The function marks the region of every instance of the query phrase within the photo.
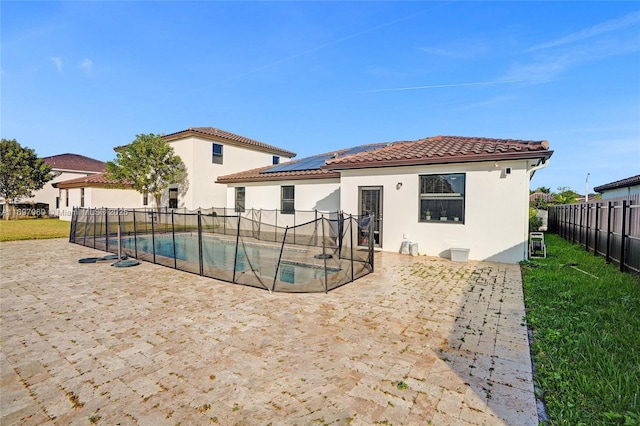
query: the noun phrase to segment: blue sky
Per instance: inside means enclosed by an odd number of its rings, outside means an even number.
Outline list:
[[[1,7],[1,135],[34,149],[41,156],[72,152],[106,161],[115,158],[112,148],[132,141],[140,133],[170,133],[198,126],[216,127],[297,152],[298,158],[339,148],[384,141],[410,140],[439,135],[475,136],[548,141],[555,152],[549,167],[536,173],[530,186],[569,187],[582,193],[588,172],[590,188],[640,173],[640,8],[637,2],[175,2],[2,2]]]

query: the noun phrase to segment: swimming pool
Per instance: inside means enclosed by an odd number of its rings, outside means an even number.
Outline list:
[[[261,278],[273,282],[280,255],[280,247],[261,244],[239,244],[236,257],[236,242],[209,236],[202,236],[202,260],[204,267],[212,267],[232,271],[243,272],[253,272]],[[155,249],[155,255],[174,259],[174,237],[170,235],[157,236],[153,239],[147,236],[134,238],[122,238],[122,247],[124,251],[153,254]],[[279,281],[290,284],[303,284],[315,279],[324,278],[326,270],[322,267],[285,261],[281,262],[277,272]],[[175,259],[190,262],[198,263],[200,254],[197,234],[180,234],[175,236]],[[284,252],[305,252],[298,249],[289,249],[285,248]],[[340,270],[335,268],[329,268],[328,273],[333,273]],[[110,245],[117,246],[117,240],[110,241]]]

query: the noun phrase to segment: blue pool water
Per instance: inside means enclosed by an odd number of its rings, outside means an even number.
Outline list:
[[[261,245],[239,244],[237,255],[236,270],[240,272],[256,270],[262,278],[273,280],[273,276],[280,254],[280,248]],[[202,253],[204,267],[209,266],[233,271],[236,254],[235,241],[226,241],[215,237],[203,236]],[[286,283],[301,284],[315,279],[324,277],[324,269],[308,265],[293,264],[282,262],[278,270],[279,280]],[[175,259],[196,263],[199,263],[199,255],[198,238],[196,234],[183,234],[175,236]],[[152,255],[154,248],[154,242],[151,237],[137,237],[134,244],[134,238],[123,238],[121,242],[122,248],[134,251],[137,245],[138,253],[144,252]],[[155,236],[155,251],[156,255],[170,258],[174,257],[173,236]],[[117,240],[109,243],[117,246]],[[338,271],[329,269],[329,273]]]

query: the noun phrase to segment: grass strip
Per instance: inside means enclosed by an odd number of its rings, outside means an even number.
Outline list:
[[[640,425],[640,277],[620,272],[615,266],[605,263],[604,259],[587,252],[582,247],[570,243],[555,235],[546,234],[547,259],[532,259],[521,263],[528,325],[533,333],[532,352],[536,370],[535,381],[547,406],[550,425]]]
[[[23,219],[21,220],[0,220],[0,241],[28,240],[35,239],[68,238],[70,230],[70,222],[57,219]]]

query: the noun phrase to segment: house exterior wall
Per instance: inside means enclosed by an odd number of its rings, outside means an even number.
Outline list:
[[[270,210],[281,209],[281,187],[291,185],[295,187],[295,210],[334,212],[340,210],[340,180],[333,179],[288,180],[265,182],[237,183],[227,185],[226,208],[235,209],[235,187],[245,187],[245,208],[263,209]]]
[[[636,185],[632,186],[602,191],[602,200],[617,198],[623,197],[627,197],[631,195],[636,195],[640,194],[640,185]]]
[[[179,193],[178,207],[185,207],[189,209],[216,207],[225,205],[227,191],[226,186],[214,183],[218,176],[225,175],[272,164],[274,154],[236,145],[225,141],[218,141],[193,136],[168,142],[174,149],[176,154],[180,156],[187,168],[187,186]],[[212,163],[212,155],[213,143],[223,145],[223,164]],[[281,162],[289,161],[288,157],[279,156]],[[163,205],[167,205],[167,194],[163,198]]]
[[[470,248],[469,259],[514,263],[525,259],[528,234],[529,176],[528,170],[534,163],[530,159],[508,162],[500,161],[497,168],[494,162],[450,164],[353,170],[341,171],[340,206],[346,212],[358,214],[359,186],[383,186],[383,198],[382,251],[398,251],[404,238],[418,243],[420,253],[435,256],[450,257],[450,248]],[[465,222],[419,222],[419,174],[445,174],[465,172]],[[511,168],[511,174],[504,173],[506,166]]]
[[[55,170],[54,168],[53,173],[59,172],[60,174],[50,181],[46,183],[42,189],[34,192],[34,197],[30,199],[22,200],[22,202],[45,203],[49,205],[49,216],[59,216],[60,212],[60,209],[56,209],[56,199],[59,195],[59,190],[53,187],[52,184],[63,181],[96,174],[96,172],[63,171]]]
[[[131,189],[122,189],[98,187],[85,187],[84,208],[143,208],[143,195],[136,191]],[[60,189],[61,208],[59,216],[61,220],[65,220],[70,221],[71,219],[73,208],[81,206],[81,188],[69,188],[69,206],[65,207],[65,193],[66,189]]]

